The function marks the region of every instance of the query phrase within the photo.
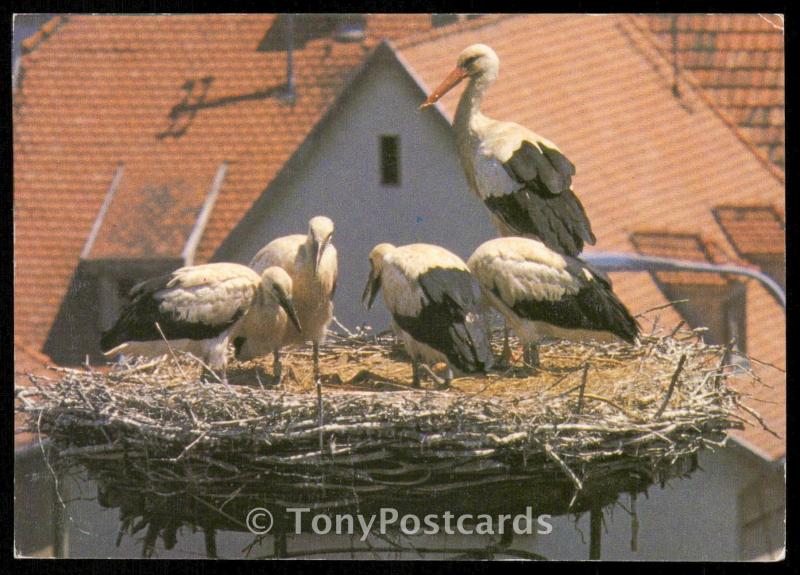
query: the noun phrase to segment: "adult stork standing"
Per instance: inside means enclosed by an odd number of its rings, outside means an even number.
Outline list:
[[[576,258],[556,253],[538,240],[519,237],[508,237],[489,240],[477,248],[468,261],[468,266],[478,281],[483,295],[489,304],[502,314],[520,339],[526,344],[535,343],[548,336],[574,340],[623,341],[634,344],[639,334],[639,327],[635,319],[614,293],[608,277]],[[538,353],[529,360],[534,366],[539,364]]]
[[[459,156],[470,188],[490,211],[495,228],[501,236],[522,236],[538,239],[551,249],[569,256],[578,256],[586,243],[593,245],[596,241],[584,208],[572,189],[572,178],[576,169],[554,143],[519,124],[491,119],[482,114],[480,108],[485,92],[497,79],[499,72],[499,58],[491,48],[483,44],[474,44],[462,51],[453,70],[423,103],[422,108],[431,106],[463,80],[468,78],[468,83],[459,101],[453,123]],[[506,330],[503,359],[511,358]]]
[[[291,279],[281,268],[273,267],[258,274],[246,266],[230,263],[213,263],[185,267],[137,284],[130,292],[130,303],[124,307],[115,324],[101,336],[101,348],[108,354],[123,348],[127,342],[148,342],[180,340],[192,340],[211,370],[225,372],[227,365],[227,345],[232,328],[255,309],[262,321],[259,328],[266,332],[282,329],[287,317],[297,321],[291,299],[292,289]]]
[[[448,387],[453,377],[452,367],[468,373],[488,371],[492,363],[492,354],[477,307],[478,299],[473,289],[473,279],[465,263],[456,255],[438,246],[420,243],[397,247],[383,242],[374,247],[369,256],[371,269],[362,299],[369,310],[378,292],[382,288],[384,301],[392,316],[392,327],[401,340],[412,359],[414,387],[420,387],[420,362],[446,361],[448,366],[443,386]]]

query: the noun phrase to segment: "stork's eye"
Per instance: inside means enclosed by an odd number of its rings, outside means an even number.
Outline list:
[[[481,56],[477,55],[466,59],[463,64],[463,68],[468,68],[472,66],[480,57]]]

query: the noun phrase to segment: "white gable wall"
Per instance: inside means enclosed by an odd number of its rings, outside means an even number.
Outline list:
[[[662,488],[657,485],[651,487],[647,497],[639,495],[637,499],[638,537],[638,550],[631,551],[631,518],[625,510],[615,506],[612,512],[605,510],[601,557],[605,560],[728,561],[741,559],[738,496],[744,488],[761,478],[769,477],[774,481],[780,481],[781,470],[776,467],[772,469],[740,447],[731,446],[724,449],[703,451],[699,457],[699,469],[686,479],[672,479]],[[553,532],[539,537],[532,549],[550,559],[588,559],[589,513],[580,516],[576,527],[573,518],[564,516],[552,519]],[[629,496],[623,494],[618,501],[627,508],[630,504]],[[780,547],[783,541],[773,540],[772,544]]]
[[[378,300],[370,313],[363,309],[360,298],[369,270],[367,256],[373,245],[386,241],[399,245],[415,242],[427,242],[442,245],[466,260],[479,244],[494,236],[488,212],[470,192],[458,161],[449,129],[435,111],[416,112],[424,96],[397,62],[387,60],[375,63],[340,102],[339,108],[322,128],[305,157],[279,185],[272,185],[263,201],[255,207],[249,218],[234,231],[213,259],[246,263],[266,242],[281,235],[306,232],[308,218],[320,214],[329,215],[337,225],[334,239],[339,255],[339,278],[335,300],[335,316],[349,327],[366,322],[378,329],[388,326],[388,314]],[[400,186],[383,186],[380,182],[380,139],[381,134],[398,134],[400,138]]]

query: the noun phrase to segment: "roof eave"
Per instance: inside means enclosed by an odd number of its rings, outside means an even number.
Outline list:
[[[779,469],[783,467],[785,463],[785,452],[778,457],[774,457],[770,455],[765,451],[751,442],[738,435],[729,435],[728,440],[736,446],[740,451],[744,452],[754,461],[761,465],[765,465],[770,468]]]

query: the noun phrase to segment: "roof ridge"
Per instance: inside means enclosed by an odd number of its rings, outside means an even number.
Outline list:
[[[745,134],[734,120],[723,110],[717,104],[708,94],[690,69],[681,66],[681,75],[683,82],[689,85],[694,95],[706,104],[723,122],[769,171],[778,181],[785,185],[785,173],[773,163],[765,153],[759,149],[751,139]],[[656,39],[655,33],[642,23],[639,16],[632,14],[621,14],[620,22],[628,22],[639,35],[640,39],[647,42],[667,64],[672,65],[665,49]]]
[[[413,47],[424,43],[438,40],[445,36],[458,34],[463,32],[476,30],[499,22],[519,16],[518,14],[480,14],[479,17],[461,20],[454,24],[417,32],[393,42],[395,48],[401,50]]]
[[[33,35],[21,42],[22,53],[27,54],[35,50],[54,33],[62,27],[62,25],[69,21],[70,15],[62,14],[53,17],[42,25]]]

